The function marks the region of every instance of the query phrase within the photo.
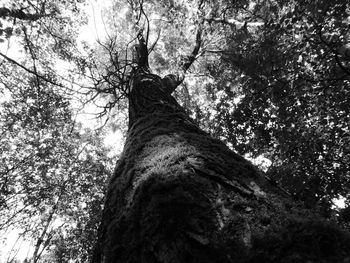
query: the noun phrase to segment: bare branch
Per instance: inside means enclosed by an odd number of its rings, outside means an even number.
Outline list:
[[[43,80],[56,86],[62,87],[62,85],[54,82],[51,80],[45,77],[30,69],[29,69],[16,61],[10,58],[4,54],[0,52],[0,56],[1,56],[10,62],[18,66],[28,72],[34,75]]]

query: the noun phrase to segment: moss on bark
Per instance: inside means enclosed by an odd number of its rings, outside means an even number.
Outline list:
[[[294,203],[286,196],[262,177],[257,169],[243,158],[230,150],[226,145],[199,129],[172,97],[163,90],[155,76],[144,75],[135,80],[130,99],[131,123],[123,153],[117,165],[109,185],[99,239],[94,262],[126,262],[130,263],[143,262],[147,263],[194,262],[339,262],[350,262],[350,240],[349,235],[328,222],[322,220],[316,212],[304,209],[302,205]]]

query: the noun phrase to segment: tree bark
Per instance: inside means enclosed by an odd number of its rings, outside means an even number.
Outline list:
[[[331,224],[320,220],[317,213],[303,209],[300,205],[294,203],[281,191],[273,186],[246,160],[232,151],[222,142],[210,136],[196,125],[168,92],[160,77],[144,71],[134,76],[129,97],[130,125],[124,149],[109,184],[99,236],[93,261],[107,263],[117,262],[130,263],[231,262],[349,262],[350,240],[349,235]]]

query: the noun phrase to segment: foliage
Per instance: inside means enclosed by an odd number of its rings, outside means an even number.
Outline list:
[[[348,195],[349,191],[349,121],[349,60],[341,51],[348,40],[348,27],[349,7],[342,1],[312,1],[308,2],[282,3],[271,1],[263,1],[264,8],[257,4],[249,10],[250,18],[264,23],[257,28],[248,27],[242,37],[242,31],[234,31],[227,36],[228,45],[221,53],[221,62],[210,65],[208,69],[216,80],[213,85],[207,85],[208,95],[214,105],[215,113],[207,117],[212,133],[223,138],[242,154],[246,154],[254,158],[262,155],[271,160],[272,164],[266,174],[278,182],[291,193],[311,206],[322,203],[329,208],[332,203],[332,199]],[[242,9],[241,13],[247,15],[247,9]]]
[[[131,72],[136,68],[132,51],[137,43],[137,36],[140,32],[146,37],[151,68],[155,74],[164,75],[177,72],[195,45],[197,32],[201,33],[201,46],[192,66],[186,74],[186,79],[173,95],[202,127],[241,154],[255,158],[263,156],[272,162],[266,174],[293,195],[310,206],[322,205],[326,216],[330,216],[333,198],[346,197],[348,205],[350,200],[349,81],[350,72],[349,57],[349,5],[342,0],[294,1],[256,0],[222,1],[193,0],[187,1],[114,0],[107,3],[103,14],[104,30],[92,45],[80,37],[88,21],[86,3],[82,1],[24,0],[0,7],[0,54],[2,58],[0,70],[0,92],[5,98],[0,115],[0,187],[0,231],[12,227],[21,227],[26,235],[37,240],[36,247],[50,250],[50,261],[68,261],[72,255],[87,261],[96,231],[106,179],[111,172],[111,158],[107,156],[109,149],[103,146],[103,133],[87,129],[77,121],[75,107],[90,107],[93,102],[112,127],[126,129],[125,119]],[[345,221],[347,214],[344,209],[339,219]]]
[[[39,93],[34,80],[30,79],[28,85],[13,87],[13,91],[10,99],[2,104],[1,121],[1,139],[0,143],[1,151],[1,190],[0,194],[1,202],[1,230],[15,227],[21,229],[26,236],[36,240],[35,248],[39,249],[38,253],[47,247],[52,246],[60,233],[64,233],[66,238],[74,238],[81,241],[69,249],[76,249],[81,246],[79,253],[88,256],[92,246],[92,238],[96,233],[99,213],[107,177],[111,172],[111,160],[106,156],[108,149],[104,147],[100,135],[88,129],[82,129],[81,124],[75,122],[68,101],[56,90],[48,86],[42,86]],[[84,228],[84,234],[77,235],[76,231],[82,231]]]

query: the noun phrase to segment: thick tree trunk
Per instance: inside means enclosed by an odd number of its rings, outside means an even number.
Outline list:
[[[350,239],[348,235],[326,223],[316,219],[317,215],[295,205],[276,188],[270,185],[248,161],[236,154],[221,142],[199,129],[170,95],[159,77],[148,73],[140,73],[134,78],[130,95],[130,126],[124,150],[109,184],[94,262],[152,263],[209,262],[345,262],[350,250]]]

